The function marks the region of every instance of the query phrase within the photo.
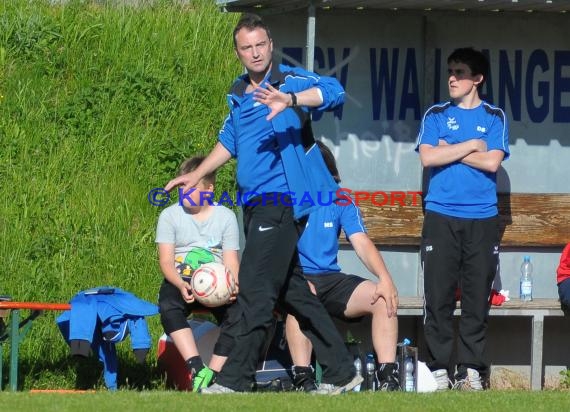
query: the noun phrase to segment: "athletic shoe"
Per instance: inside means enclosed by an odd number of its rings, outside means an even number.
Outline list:
[[[212,384],[215,377],[215,373],[216,372],[205,366],[197,372],[192,378],[192,388],[193,392],[198,392],[202,389],[207,387]]]
[[[239,393],[229,388],[216,383],[215,383],[209,387],[205,387],[200,390],[201,395],[202,394],[222,394],[235,393]]]
[[[436,381],[437,385],[437,391],[441,391],[448,390],[449,388],[450,382],[448,376],[447,370],[443,369],[439,369],[431,372]]]
[[[349,381],[349,382],[341,386],[337,386],[332,384],[322,383],[320,384],[318,390],[311,393],[322,395],[336,395],[351,391],[353,389],[358,385],[362,383],[363,377],[357,374]]]
[[[297,391],[310,392],[314,392],[318,390],[318,387],[315,380],[313,367],[309,366],[307,367],[297,366],[293,366],[292,370],[293,378],[293,385]]]
[[[380,363],[378,369],[376,372],[376,377],[378,384],[379,382],[378,389],[380,391],[400,391],[402,388],[399,379],[399,372],[397,363]]]
[[[478,371],[471,368],[467,368],[467,375],[463,377],[457,377],[453,386],[453,390],[468,391],[482,391],[483,387],[481,377]]]
[[[401,386],[399,381],[399,377],[397,373],[392,374],[394,375],[390,375],[384,380],[379,380],[379,391],[399,391],[401,390]]]

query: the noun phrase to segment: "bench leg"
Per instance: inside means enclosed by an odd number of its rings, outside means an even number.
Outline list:
[[[532,320],[532,329],[531,372],[531,390],[542,390],[542,374],[543,352],[543,339],[544,317],[545,316],[536,314]]]
[[[18,358],[20,338],[19,327],[19,309],[14,309],[11,313],[11,334],[10,339],[11,343],[10,368],[9,382],[10,390],[17,391],[18,369]]]

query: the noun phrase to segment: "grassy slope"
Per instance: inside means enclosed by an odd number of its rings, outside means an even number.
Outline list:
[[[177,6],[171,1],[157,2],[151,7],[109,7],[87,2],[71,2],[65,6],[50,6],[48,1],[8,0],[0,4],[0,192],[0,294],[9,294],[16,300],[67,301],[80,290],[99,285],[114,285],[130,291],[147,300],[155,301],[161,277],[156,261],[154,234],[159,208],[149,205],[146,195],[151,188],[163,186],[175,173],[176,168],[184,156],[206,152],[215,144],[217,132],[226,113],[225,92],[240,69],[232,51],[231,34],[237,15],[220,13],[212,0],[192,1],[190,6]],[[62,381],[73,384],[66,360],[67,350],[53,323],[54,314],[47,314],[32,330],[22,348],[22,372],[27,378],[27,385],[35,385],[46,365],[58,365]],[[233,188],[233,169],[231,165],[219,173],[218,190]],[[156,339],[161,332],[157,317],[150,320],[153,335]]]

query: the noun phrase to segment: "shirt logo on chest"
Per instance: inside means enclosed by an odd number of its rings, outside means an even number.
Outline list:
[[[455,130],[454,131],[459,129],[459,124],[458,126],[457,122],[454,117],[448,117],[447,123],[447,127],[451,130]]]

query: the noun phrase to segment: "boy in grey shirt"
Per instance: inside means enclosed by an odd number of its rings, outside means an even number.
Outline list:
[[[193,388],[195,392],[211,383],[215,373],[221,369],[232,346],[232,340],[226,332],[234,323],[226,315],[226,306],[209,309],[221,325],[221,335],[215,346],[209,368],[205,366],[199,354],[192,331],[186,319],[193,310],[204,307],[193,298],[190,284],[187,277],[202,264],[210,262],[223,263],[233,275],[236,281],[239,269],[239,232],[237,220],[234,212],[223,206],[213,204],[207,197],[214,192],[215,171],[201,179],[190,195],[184,198],[182,204],[178,203],[170,206],[161,212],[158,221],[156,233],[160,268],[164,277],[159,294],[159,307],[161,320],[165,333],[169,335],[184,360],[191,375]],[[196,169],[205,158],[194,157],[184,161],[180,167],[180,174],[186,174]]]

